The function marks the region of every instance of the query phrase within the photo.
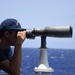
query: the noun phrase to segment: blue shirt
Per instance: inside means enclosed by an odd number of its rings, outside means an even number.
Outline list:
[[[0,62],[6,60],[6,59],[11,60],[12,56],[12,52],[11,47],[9,47],[3,50],[0,48]]]

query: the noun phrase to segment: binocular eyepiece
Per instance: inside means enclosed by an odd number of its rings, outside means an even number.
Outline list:
[[[65,38],[72,37],[72,27],[70,26],[49,26],[51,27],[39,28],[35,29],[37,28],[35,28],[31,30],[30,28],[30,30],[26,30],[26,38],[29,38],[27,39],[31,38],[35,38],[37,36],[43,36],[52,37]]]

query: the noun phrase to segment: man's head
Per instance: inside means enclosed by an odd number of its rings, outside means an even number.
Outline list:
[[[6,19],[1,23],[0,28],[0,37],[2,37],[2,36],[5,31],[9,31],[9,32],[14,30],[15,31],[20,31],[27,30],[23,28],[22,29],[20,24],[16,19],[8,18],[10,19]]]
[[[22,31],[27,29],[25,29],[21,28],[21,26],[19,22],[15,19],[7,19],[3,21],[0,26],[0,37],[2,41],[5,45],[6,42],[8,45],[13,45],[16,39],[17,31]]]

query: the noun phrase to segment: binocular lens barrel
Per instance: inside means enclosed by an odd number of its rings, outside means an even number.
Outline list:
[[[72,37],[72,27],[70,26],[50,26],[52,27],[39,28],[31,30],[27,30],[27,34],[26,32],[27,38],[29,38],[37,36],[42,36],[55,37],[64,38],[68,37]]]
[[[70,26],[60,26],[56,27],[46,27],[42,29],[35,29],[33,32],[34,35],[37,36],[44,36],[57,37],[72,37],[72,27]]]

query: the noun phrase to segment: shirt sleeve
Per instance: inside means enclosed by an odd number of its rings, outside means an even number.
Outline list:
[[[0,50],[0,62],[4,60],[6,60],[6,58],[3,53],[1,49]]]
[[[5,53],[4,53],[7,59],[10,60],[12,59],[13,53],[11,47],[8,47],[5,51]]]

